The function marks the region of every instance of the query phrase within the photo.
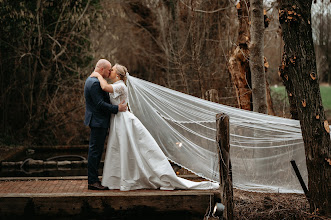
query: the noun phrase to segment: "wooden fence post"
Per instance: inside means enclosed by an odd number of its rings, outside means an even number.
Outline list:
[[[229,116],[223,113],[221,113],[216,115],[216,140],[218,145],[220,178],[220,196],[221,202],[225,207],[223,214],[223,219],[228,220],[233,220],[233,193],[232,176],[230,156],[230,146],[229,141],[230,137],[229,124]]]

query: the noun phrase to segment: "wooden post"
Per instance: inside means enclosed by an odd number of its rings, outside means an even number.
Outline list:
[[[223,113],[221,113],[216,115],[216,127],[217,131],[216,136],[216,140],[218,144],[220,176],[220,198],[221,202],[225,207],[223,214],[223,219],[228,220],[233,220],[233,193],[232,176],[231,167],[230,154],[229,133],[230,135],[229,126],[229,116]]]

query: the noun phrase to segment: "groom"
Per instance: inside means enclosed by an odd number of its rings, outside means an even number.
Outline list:
[[[118,105],[119,106],[110,104],[109,94],[101,89],[100,83],[97,78],[93,77],[88,77],[85,83],[84,89],[84,93],[86,105],[85,114],[85,119],[84,124],[90,127],[90,136],[88,156],[88,189],[97,190],[106,190],[109,188],[102,186],[98,176],[98,169],[104,148],[104,144],[107,133],[109,127],[110,119],[111,114],[116,114],[118,111],[123,112],[127,110],[127,106],[122,103]],[[104,78],[108,78],[112,70],[110,61],[104,59],[100,59],[97,63],[94,71],[100,73]]]

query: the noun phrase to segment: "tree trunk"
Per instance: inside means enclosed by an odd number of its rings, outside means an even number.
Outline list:
[[[292,81],[289,81],[288,78],[287,67],[287,63],[286,63],[288,59],[285,53],[283,53],[282,59],[282,63],[280,67],[279,68],[279,75],[282,79],[284,85],[287,91],[288,98],[290,106],[290,110],[291,118],[294,119],[299,120],[298,115],[298,110],[296,104],[296,102],[293,96],[293,88]]]
[[[238,38],[236,45],[237,45],[229,59],[228,67],[231,75],[232,82],[236,90],[237,100],[238,104],[238,108],[252,111],[253,109],[252,103],[251,78],[251,72],[249,64],[249,60],[250,52],[248,46],[250,40],[249,17],[249,13],[250,4],[248,0],[241,0],[236,6],[238,14],[239,25],[239,29]],[[266,88],[268,110],[268,114],[275,115],[273,108],[270,93],[270,89],[267,81],[265,78],[267,87]],[[265,57],[264,56],[264,60],[265,74],[267,70],[269,65]],[[267,24],[267,21],[264,21],[264,24]]]
[[[250,51],[250,65],[252,84],[252,91],[253,111],[262,113],[267,114],[268,112],[266,96],[266,80],[264,68],[264,58],[263,54],[264,42],[264,23],[263,4],[263,0],[250,0],[251,6],[251,23],[250,30],[251,34]]]
[[[280,6],[279,15],[279,19],[283,32],[284,46],[283,63],[281,68],[282,74],[290,87],[286,87],[289,96],[293,97],[298,111],[298,117],[300,121],[305,150],[308,173],[308,185],[310,198],[309,201],[311,211],[317,213],[331,217],[331,145],[329,125],[326,119],[322,103],[320,92],[316,66],[316,61],[312,36],[311,21],[311,8],[312,0],[305,1],[293,0],[278,0]]]
[[[250,39],[249,24],[249,14],[248,16],[249,8],[249,2],[242,0],[236,5],[237,8],[239,24],[239,33],[237,42],[237,46],[229,59],[229,71],[231,75],[232,81],[235,87],[236,91],[238,104],[238,108],[248,110],[252,110],[251,101],[251,96],[252,96],[250,87],[251,79],[251,75],[249,67],[248,57],[249,57],[248,43]]]
[[[271,96],[270,87],[268,82],[266,78],[266,90],[267,94],[266,92],[267,98],[266,96],[267,102],[267,104],[268,110],[267,110],[269,115],[273,115],[274,116],[276,115],[273,108],[273,104]],[[266,70],[265,71],[266,73]]]

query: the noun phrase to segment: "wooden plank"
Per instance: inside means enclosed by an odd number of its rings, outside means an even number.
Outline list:
[[[61,217],[76,217],[87,218],[91,217],[96,218],[108,216],[112,219],[111,217],[137,219],[159,219],[163,216],[167,219],[202,219],[209,208],[210,202],[214,200],[214,194],[217,191],[199,190],[176,190],[172,191],[150,190],[140,190],[123,192],[122,191],[110,191],[83,193],[30,193],[18,194],[13,193],[0,196],[0,218],[15,217],[29,217],[34,218]]]

